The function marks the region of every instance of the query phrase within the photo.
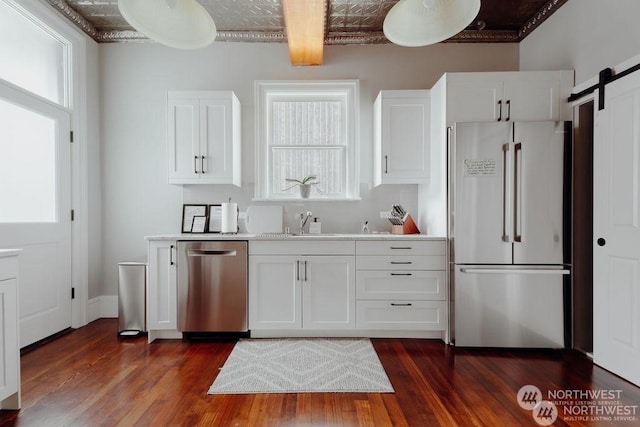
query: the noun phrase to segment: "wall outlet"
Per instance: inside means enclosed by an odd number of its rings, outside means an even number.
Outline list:
[[[387,219],[391,217],[391,212],[389,211],[380,211],[380,218],[383,219]]]
[[[241,219],[246,219],[246,211],[240,211],[238,215],[238,218]]]

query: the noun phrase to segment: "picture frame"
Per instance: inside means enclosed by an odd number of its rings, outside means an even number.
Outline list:
[[[206,218],[208,213],[206,204],[183,204],[182,221],[181,233],[191,233],[194,222],[194,216],[203,216]]]
[[[191,233],[204,233],[206,229],[207,221],[207,216],[203,216],[197,215],[193,217],[193,220],[191,229]]]
[[[222,208],[221,204],[209,204],[208,207],[209,216],[207,232],[212,233],[221,233],[222,227]]]

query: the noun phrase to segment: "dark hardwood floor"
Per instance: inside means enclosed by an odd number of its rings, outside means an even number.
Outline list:
[[[295,426],[351,426],[362,425],[435,426],[439,425],[482,426],[538,426],[530,411],[520,408],[516,397],[518,390],[528,384],[537,386],[545,397],[551,391],[620,390],[615,400],[620,406],[640,404],[640,389],[601,369],[578,352],[510,351],[471,351],[451,348],[438,341],[398,339],[376,339],[372,340],[396,392],[392,394],[337,393],[311,394],[207,395],[207,391],[233,347],[233,342],[208,342],[162,341],[147,345],[146,338],[120,340],[116,337],[117,323],[116,319],[101,319],[21,356],[23,408],[19,411],[0,411],[0,426],[81,426],[150,425]],[[634,421],[607,420],[605,416],[574,414],[615,403],[610,398],[587,405],[555,395],[559,416],[554,425],[640,425],[640,412],[637,407]]]

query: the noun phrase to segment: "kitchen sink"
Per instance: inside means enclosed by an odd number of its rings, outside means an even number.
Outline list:
[[[301,237],[323,237],[340,236],[340,234],[334,233],[308,234],[310,233],[301,234],[295,233],[264,233],[256,236],[260,238],[271,239],[281,239]]]

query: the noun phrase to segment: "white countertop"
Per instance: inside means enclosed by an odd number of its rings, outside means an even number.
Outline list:
[[[23,251],[20,249],[0,249],[0,258],[7,257],[15,256],[20,254]]]
[[[283,233],[255,234],[242,233],[232,234],[208,233],[184,233],[182,234],[173,234],[165,235],[145,236],[146,240],[160,241],[193,240],[285,240],[289,241],[312,240],[413,240],[445,240],[445,237],[420,234],[402,235],[377,233],[361,234],[328,233],[318,234],[288,235]]]

